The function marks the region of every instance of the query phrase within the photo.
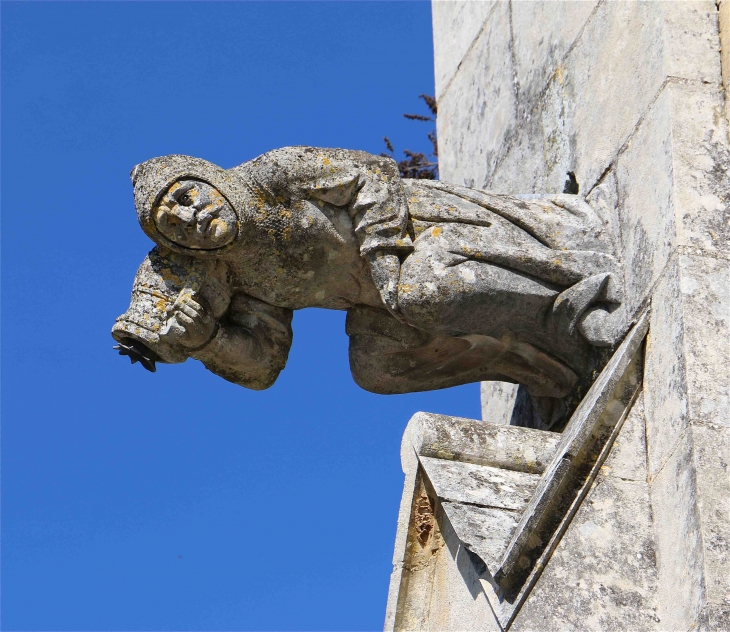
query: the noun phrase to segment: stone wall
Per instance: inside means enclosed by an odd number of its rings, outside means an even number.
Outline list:
[[[635,312],[651,305],[650,329],[646,347],[643,394],[635,404],[607,463],[512,626],[513,630],[730,629],[730,393],[730,154],[721,67],[720,37],[727,35],[715,2],[650,2],[587,0],[578,2],[440,1],[432,2],[441,180],[512,194],[562,192],[567,171],[575,172],[581,194],[603,215],[622,254],[630,308]],[[508,424],[509,387],[499,386],[496,393],[484,388],[484,419]],[[438,629],[425,618],[418,629]]]

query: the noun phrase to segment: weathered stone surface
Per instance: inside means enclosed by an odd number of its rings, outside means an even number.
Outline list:
[[[649,471],[651,478],[659,471],[692,419],[729,426],[730,404],[728,377],[730,337],[730,261],[720,258],[681,255],[668,269],[655,291],[653,301],[659,308],[653,312],[646,367],[647,380],[650,385],[646,392]]]
[[[475,506],[459,503],[446,501],[441,504],[455,532],[467,548],[478,555],[491,573],[497,568],[501,557],[510,540],[519,519],[519,513],[504,509]]]
[[[664,28],[664,51],[667,76],[699,81],[720,86],[721,74],[719,47],[718,12],[717,3],[712,0],[686,0],[682,2],[660,3]]]
[[[726,297],[728,261],[722,258],[680,255],[673,260],[654,293],[653,304],[657,307],[653,315],[650,344],[647,349],[646,389],[645,393],[649,468],[659,561],[661,617],[671,629],[686,629],[703,619],[707,601],[720,607],[727,595],[727,521],[723,522],[727,510],[724,503],[728,496],[727,460],[723,453],[723,434],[719,431],[709,432],[710,427],[727,430],[727,395],[728,301]],[[693,422],[695,418],[703,420],[699,426]]]
[[[604,461],[641,385],[642,361],[641,347],[647,331],[649,319],[647,314],[643,314],[596,380],[574,413],[562,434],[560,442],[521,518],[494,578],[507,593],[518,594],[531,571],[550,550],[560,529],[559,524],[570,520],[577,505],[586,494],[593,478]]]
[[[464,57],[480,33],[485,21],[499,2],[492,0],[435,0],[432,4],[435,79],[436,99],[440,99],[461,64]]]
[[[621,224],[619,210],[619,194],[616,170],[612,166],[602,177],[598,184],[587,195],[586,200],[601,218],[608,238],[612,240],[616,252],[624,253],[622,238]],[[624,266],[624,276],[627,270]]]
[[[520,121],[516,134],[509,145],[505,146],[503,154],[495,168],[493,173],[488,174],[483,186],[494,192],[514,195],[522,194],[563,191],[565,172],[562,180],[558,178],[548,182],[547,178],[549,166],[555,161],[547,150],[540,116],[532,116]],[[458,176],[454,175],[453,179],[458,181]]]
[[[680,276],[680,288],[683,311],[684,339],[689,416],[693,421],[700,420],[708,423],[730,427],[730,259],[687,255],[681,255],[678,259],[678,272]]]
[[[648,105],[655,99],[666,77],[662,48],[656,44],[662,41],[662,18],[658,3],[610,2],[599,4],[561,64],[550,68],[551,80],[531,110],[524,104],[525,113],[520,120],[518,137],[509,150],[505,162],[510,166],[517,162],[508,155],[513,152],[525,153],[526,148],[542,149],[543,164],[533,163],[542,173],[537,176],[523,167],[519,172],[528,182],[535,178],[542,183],[542,190],[552,191],[561,190],[567,171],[574,171],[583,191],[589,191],[612,162],[636,126]],[[486,180],[485,186],[498,190],[502,179],[509,178],[501,164]],[[542,140],[527,141],[519,137],[526,134],[541,134]],[[530,124],[535,117],[540,122],[536,125]]]
[[[405,430],[401,451],[401,457],[412,451],[422,456],[451,460],[537,474],[541,474],[550,460],[560,440],[560,435],[536,430],[421,412],[413,416]]]
[[[483,420],[493,423],[509,425],[511,419],[517,393],[518,385],[504,382],[491,381],[493,382],[482,382],[480,388],[481,407]]]
[[[673,249],[679,245],[688,245],[721,250],[726,248],[730,224],[729,195],[727,184],[728,155],[725,126],[721,114],[720,93],[716,88],[669,84],[647,112],[615,166],[617,189],[616,205],[619,216],[619,233],[626,269],[627,307],[630,312],[643,302],[666,265]],[[593,194],[588,198],[598,211],[604,213],[604,206]]]
[[[626,329],[621,270],[602,221],[589,205],[574,195],[539,196],[526,201],[439,182],[401,179],[394,160],[357,151],[303,147],[276,149],[228,171],[197,158],[176,155],[156,158],[134,168],[133,179],[138,217],[142,228],[158,245],[140,270],[132,305],[112,330],[123,353],[153,369],[155,360],[172,363],[193,357],[219,376],[242,386],[260,390],[271,385],[284,367],[292,340],[291,311],[308,307],[346,309],[352,374],[359,385],[374,392],[388,394],[436,389],[487,379],[513,381],[525,385],[548,427],[563,421],[571,397],[589,382],[606,357],[599,348],[615,345]]]
[[[498,1],[484,25],[481,33],[464,59],[447,92],[440,97],[437,124],[439,140],[439,166],[442,179],[461,183],[471,187],[483,188],[487,176],[492,173],[507,137],[514,132],[516,120],[516,99],[510,42],[510,4]]]
[[[705,601],[705,586],[704,579],[705,553],[703,549],[702,530],[697,504],[698,498],[694,451],[691,432],[688,428],[682,435],[663,467],[656,473],[651,482],[651,495],[658,568],[658,598],[660,606],[659,615],[663,628],[670,630],[688,630],[699,620]]]
[[[638,397],[627,417],[609,455],[601,469],[601,475],[639,482],[647,482],[646,450],[644,410],[644,397],[642,392]]]
[[[724,605],[711,605],[706,608],[703,614],[706,618],[706,627],[703,625],[707,630],[711,631],[726,630],[730,629],[730,606]]]
[[[500,625],[506,627],[532,589],[543,568],[552,564],[551,556],[563,530],[568,529],[582,497],[556,508],[557,535],[535,531],[531,537],[546,538],[551,541],[522,587],[517,586],[517,593],[506,600],[499,594],[499,569],[515,536],[520,517],[531,504],[540,478],[539,474],[529,472],[534,457],[525,458],[524,445],[509,440],[522,436],[525,444],[557,435],[523,428],[422,413],[417,413],[410,422],[403,439],[404,470],[413,469],[414,458],[418,459],[429,500],[416,503],[409,502],[409,522],[399,521],[399,533],[423,523],[418,507],[433,506],[436,515],[443,511],[442,527],[447,522],[463,546],[470,552],[465,559],[471,568],[468,585],[476,576]],[[628,336],[592,388],[606,393],[602,396],[592,390],[584,407],[594,408],[600,420],[620,419],[628,412],[630,419],[616,432],[621,439],[616,456],[603,471],[603,479],[610,473],[622,474],[626,477],[612,476],[609,480],[641,487],[644,502],[648,504],[648,488],[645,480],[633,481],[627,477],[641,477],[643,463],[633,464],[630,456],[643,448],[641,397],[630,412],[625,407],[632,401],[641,362],[635,357],[645,334],[647,318],[643,318]],[[561,438],[561,443],[574,444],[570,437],[585,437],[588,444],[569,452],[582,469],[587,491],[593,479],[585,468],[598,470],[606,449],[592,444],[606,440],[610,433],[596,428],[597,424],[587,424]],[[421,592],[411,589],[402,575],[394,573],[390,603],[397,599],[415,600]],[[629,599],[618,584],[609,586],[606,594],[619,601]],[[601,621],[620,620],[622,613],[610,609],[610,599]],[[416,528],[416,533],[430,533],[430,524]],[[456,588],[441,584],[437,589],[448,591]],[[647,595],[652,593],[655,586],[645,585]],[[440,614],[434,610],[429,616],[431,622]],[[636,605],[636,595],[631,592],[631,604]],[[448,595],[440,595],[442,605]],[[589,453],[593,455],[591,464],[587,461]],[[458,558],[457,551],[452,550],[452,556]]]
[[[647,112],[625,151],[619,156],[616,166],[617,189],[619,202],[620,230],[627,285],[627,302],[629,311],[637,308],[643,302],[665,266],[676,243],[675,201],[673,194],[670,93],[666,89]]]
[[[399,521],[398,536],[403,542],[402,548],[396,550],[384,630],[499,630],[480,585],[468,552],[443,514],[443,509],[430,498],[423,483],[414,454],[413,461],[404,462],[407,480],[412,484],[406,487],[408,495],[401,506],[401,512],[407,519]]]
[[[428,602],[429,615],[420,628],[407,626],[396,628],[402,630],[430,630],[434,632],[447,631],[499,631],[500,629],[490,609],[484,594],[480,589],[480,585],[468,552],[450,527],[448,521],[440,517],[440,510],[437,522],[443,526],[442,533],[446,545],[436,559],[433,582],[433,591]]]
[[[425,521],[426,526],[432,513],[431,503],[422,481],[417,454],[404,437],[400,449],[401,464],[404,475],[404,484],[399,509],[392,562],[393,568],[390,579],[384,629],[393,631],[398,611],[402,611],[405,600],[411,598],[404,595],[410,591],[409,581],[415,585],[419,581],[422,591],[430,580],[429,574],[413,574],[414,570],[419,567],[418,561],[412,558],[413,537],[420,535],[413,531],[416,522],[411,519],[420,502],[421,511],[426,510]],[[425,561],[423,555],[420,561]],[[436,545],[433,550],[439,549]]]
[[[546,138],[563,136],[561,117],[567,118],[564,124],[574,148],[573,162],[578,179],[586,188],[592,187],[634,129],[648,105],[654,100],[666,77],[662,47],[656,44],[662,41],[662,19],[660,5],[652,3],[618,2],[601,4],[586,26],[579,40],[566,59],[564,66],[556,71],[556,79],[552,83],[547,95],[549,105],[548,114],[555,117],[545,131]],[[611,115],[605,116],[606,109],[610,109]]]
[[[675,261],[667,270],[653,293],[652,302],[655,307],[652,311],[650,328],[646,349],[644,397],[646,412],[648,468],[650,481],[661,470],[688,426],[689,421],[686,385],[686,366],[684,342],[683,310],[681,300],[679,269]]]
[[[607,2],[595,8],[592,3],[580,3],[582,12],[593,10],[585,24],[581,11],[571,11],[568,18],[547,23],[534,20],[534,29],[542,35],[547,30],[542,42],[534,44],[535,34],[515,29],[514,46],[518,80],[526,71],[520,70],[522,63],[527,67],[535,48],[547,47],[540,61],[531,71],[535,77],[550,76],[546,87],[536,80],[535,88],[520,86],[519,113],[516,137],[507,139],[509,146],[493,172],[488,173],[483,186],[496,191],[517,192],[514,187],[517,182],[525,182],[521,190],[560,191],[567,171],[575,171],[583,191],[590,191],[621,150],[668,79],[678,78],[706,82],[718,87],[720,81],[716,9],[713,2],[652,3]],[[513,22],[530,21],[529,3],[514,3]],[[565,56],[560,55],[575,32],[578,36]],[[552,15],[565,4],[543,5]]]
[[[703,543],[705,551],[705,587],[708,602],[718,609],[725,609],[726,614],[730,609],[730,429],[726,426],[703,424],[693,424],[691,432],[694,446],[694,455],[696,466],[696,482]]]
[[[552,2],[532,1],[512,2],[512,24],[516,73],[516,79],[519,89],[519,120],[526,118],[538,100],[554,70],[558,68],[569,48],[573,44],[598,4],[597,0]]]
[[[653,317],[647,346],[643,396],[637,400],[600,473],[600,488],[608,484],[643,491],[645,511],[623,514],[629,531],[652,518],[658,558],[658,592],[651,598],[652,583],[624,575],[620,589],[642,592],[646,618],[611,600],[609,592],[582,593],[566,579],[585,571],[586,583],[605,585],[601,563],[591,567],[593,549],[574,537],[586,506],[580,510],[514,624],[517,629],[595,629],[730,630],[730,603],[727,596],[727,474],[726,435],[728,424],[728,257],[730,155],[721,86],[717,2],[587,2],[570,11],[566,3],[511,3],[511,61],[491,62],[488,73],[475,66],[460,68],[443,98],[473,102],[470,78],[479,76],[483,86],[506,86],[511,77],[516,80],[517,122],[505,124],[502,145],[495,150],[479,140],[461,145],[447,160],[448,177],[507,194],[556,192],[562,189],[566,171],[575,171],[582,191],[612,234],[624,264],[627,312],[634,314],[651,301]],[[447,107],[438,118],[458,113],[461,118],[438,122],[443,146],[456,146],[468,129],[478,130],[480,112]],[[635,541],[619,533],[606,540],[616,547],[607,566],[630,550]],[[559,556],[566,553],[582,559],[556,579],[551,574],[560,568]],[[504,625],[511,615],[495,594],[491,605]],[[726,1],[718,4],[725,15],[725,40],[730,27]],[[484,163],[486,146],[498,160]],[[571,609],[587,618],[572,617]]]
[[[401,516],[398,523],[397,544],[393,561],[394,567],[391,580],[385,623],[385,630],[402,629],[420,629],[422,624],[427,623],[429,614],[428,607],[433,588],[434,571],[438,557],[444,553],[445,544],[434,515],[434,506],[426,491],[416,460],[406,469],[406,481],[411,484],[405,487],[401,505]],[[452,588],[458,591],[459,585]]]
[[[542,630],[568,630],[578,632],[593,630],[600,632],[632,630],[671,630],[658,618],[656,596],[656,569],[647,484],[600,476],[588,497],[582,505],[529,597],[510,628],[516,632]]]
[[[725,102],[725,118],[730,120],[730,100],[728,96],[730,93],[730,29],[727,28],[730,23],[730,5],[726,0],[722,0],[718,3],[718,14],[721,60],[722,80],[726,95]]]
[[[526,507],[538,483],[539,475],[486,466],[421,456],[420,461],[436,493],[440,500],[466,504],[520,511]]]
[[[730,187],[728,176],[730,169],[730,152],[727,135],[727,121],[723,115],[723,95],[721,87],[709,85],[696,86],[679,84],[668,87],[671,103],[671,139],[673,150],[673,176],[675,185],[677,237],[677,244],[713,251],[730,252]]]

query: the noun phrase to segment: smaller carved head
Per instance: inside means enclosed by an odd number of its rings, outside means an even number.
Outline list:
[[[190,179],[183,179],[172,184],[156,205],[152,214],[155,224],[162,235],[174,243],[187,248],[205,250],[221,248],[235,239],[237,232],[237,220],[234,210],[224,196],[214,187],[206,182]]]

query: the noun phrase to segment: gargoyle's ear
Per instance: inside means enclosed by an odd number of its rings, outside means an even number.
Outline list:
[[[134,166],[130,173],[130,178],[134,187],[136,183],[137,176],[139,172],[140,165],[139,164]]]

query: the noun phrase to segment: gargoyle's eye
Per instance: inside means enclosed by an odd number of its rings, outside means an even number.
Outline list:
[[[178,203],[183,206],[190,206],[192,205],[194,201],[192,196],[190,195],[190,191],[187,191],[180,196],[178,200]]]

